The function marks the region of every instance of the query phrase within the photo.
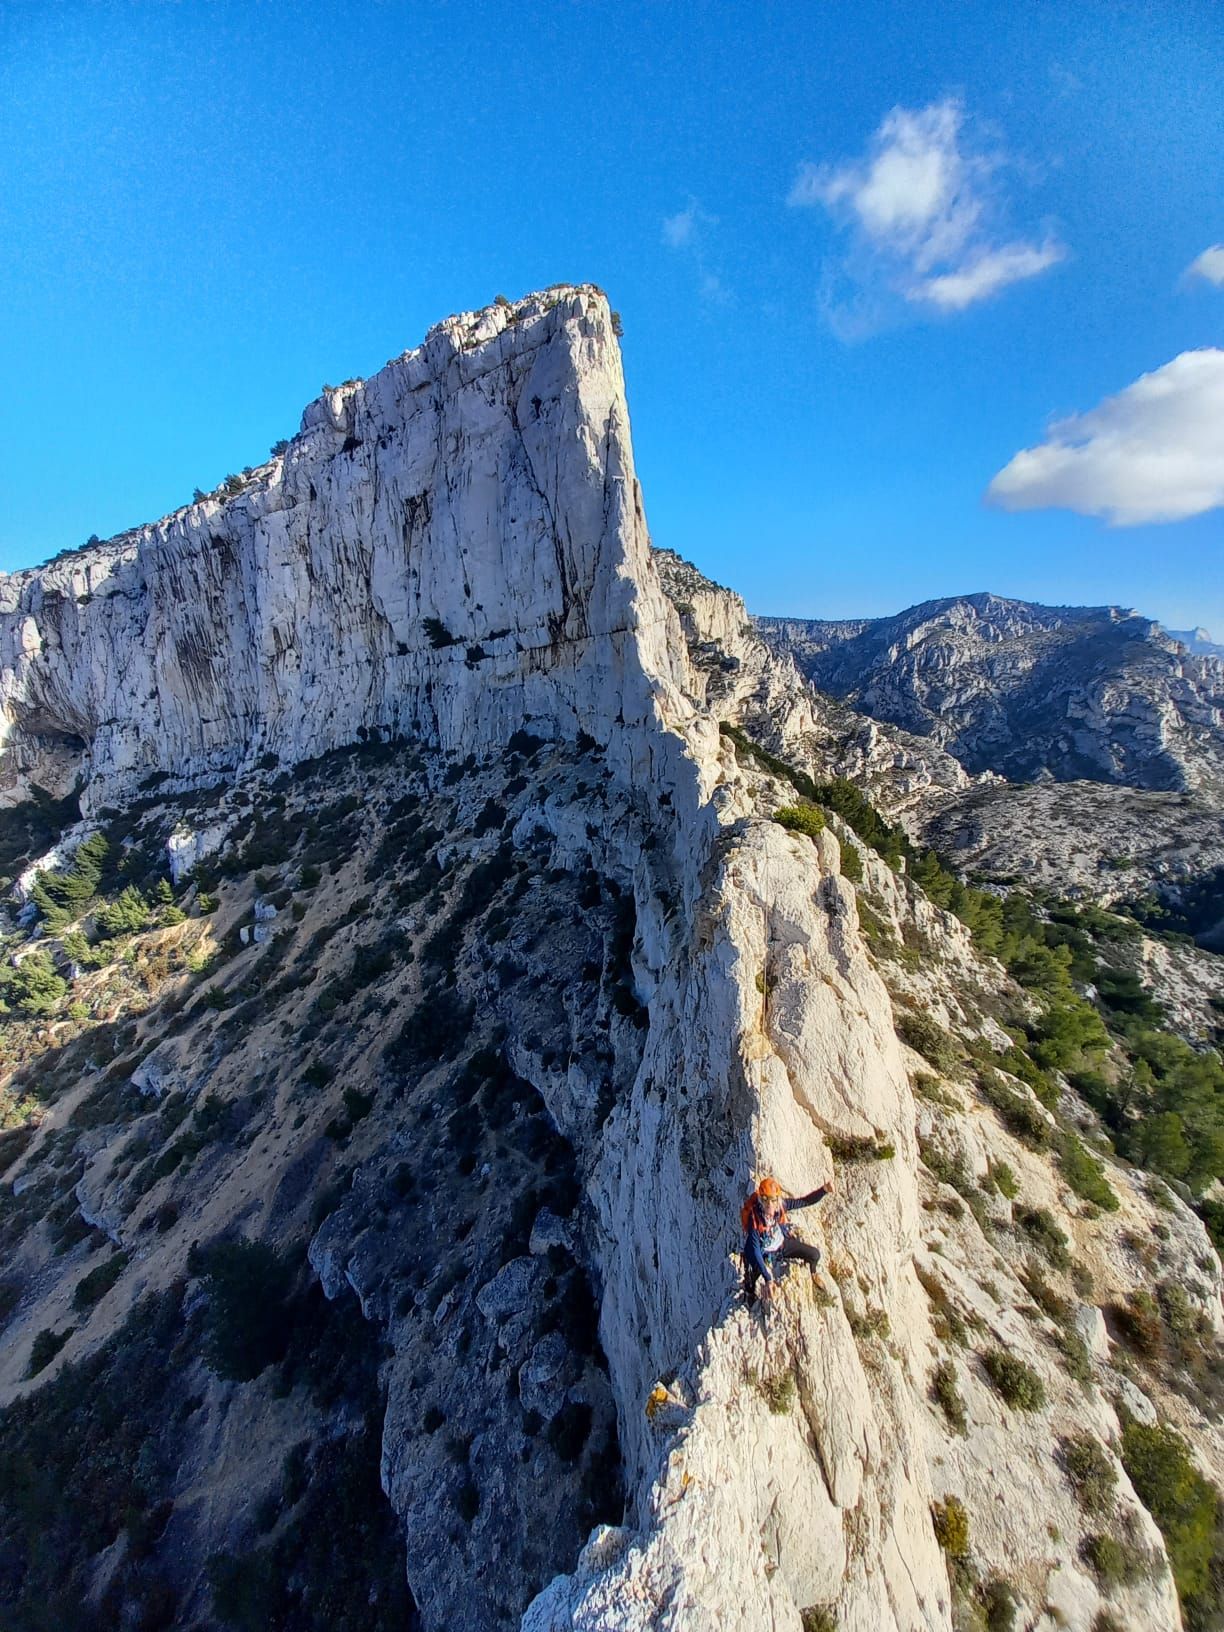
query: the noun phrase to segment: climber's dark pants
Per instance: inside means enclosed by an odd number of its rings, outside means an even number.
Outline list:
[[[805,1262],[814,1273],[821,1259],[821,1251],[792,1235],[786,1237],[778,1250],[767,1255],[772,1267],[777,1260],[796,1259]],[[757,1283],[762,1273],[761,1266],[765,1260],[755,1239],[749,1236],[742,1254],[744,1273],[744,1291],[746,1299],[750,1302],[755,1296]]]

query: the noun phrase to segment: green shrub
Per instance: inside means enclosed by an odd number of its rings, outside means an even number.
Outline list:
[[[963,1347],[968,1343],[968,1330],[965,1322],[951,1301],[944,1285],[932,1275],[920,1268],[917,1271],[918,1278],[930,1301],[932,1310],[932,1323],[935,1334],[940,1341],[946,1343],[951,1342]]]
[[[1017,1604],[1016,1596],[1010,1584],[1002,1577],[992,1576],[978,1588],[978,1596],[985,1619],[986,1632],[1014,1632]]]
[[[68,992],[68,983],[56,970],[50,954],[44,951],[36,951],[24,957],[17,966],[0,972],[0,1003],[30,1017],[42,1016],[54,1011]]]
[[[1076,1329],[1069,1327],[1056,1334],[1055,1343],[1061,1356],[1064,1370],[1088,1392],[1094,1380],[1094,1371],[1091,1353],[1085,1340]]]
[[[289,1270],[274,1249],[262,1242],[222,1241],[205,1248],[193,1247],[187,1263],[191,1274],[204,1276],[208,1300],[204,1345],[206,1362],[218,1376],[231,1381],[250,1381],[283,1355],[288,1336],[285,1321],[285,1306],[290,1284]]]
[[[939,1078],[929,1072],[917,1071],[913,1076],[911,1085],[914,1093],[919,1097],[942,1108],[957,1111],[963,1110],[963,1106],[956,1098],[945,1091],[940,1084]]]
[[[968,1171],[964,1152],[959,1149],[949,1153],[932,1140],[919,1140],[919,1152],[921,1161],[939,1182],[948,1185],[962,1193],[974,1187]]]
[[[840,872],[842,877],[853,884],[860,884],[864,877],[862,860],[858,848],[846,839],[840,843]]]
[[[57,928],[80,914],[97,893],[113,862],[112,848],[105,834],[100,832],[92,835],[78,847],[70,865],[58,873],[38,873],[30,897],[39,908],[49,928]]]
[[[995,1071],[985,1070],[979,1073],[978,1084],[983,1096],[994,1108],[1009,1131],[1023,1143],[1034,1149],[1042,1149],[1051,1142],[1051,1128],[1049,1122],[1027,1096],[1014,1089]]]
[[[862,840],[874,849],[896,871],[903,859],[914,854],[906,834],[899,824],[889,824],[855,783],[843,778],[835,778],[813,788],[812,794],[818,802],[841,817]]]
[[[1056,1269],[1067,1269],[1070,1264],[1069,1239],[1058,1225],[1050,1211],[1045,1208],[1022,1208],[1017,1210],[1015,1217],[1016,1224]]]
[[[1070,1267],[1070,1279],[1077,1296],[1087,1301],[1093,1298],[1095,1287],[1095,1281],[1091,1270],[1081,1262],[1075,1260]]]
[[[775,813],[773,820],[789,831],[808,836],[813,838],[825,828],[825,819],[823,813],[814,805],[783,807]]]
[[[1213,1245],[1218,1253],[1224,1253],[1224,1202],[1205,1198],[1195,1205],[1206,1228]]]
[[[116,1252],[109,1258],[84,1275],[77,1283],[73,1293],[72,1306],[75,1311],[82,1312],[90,1308],[106,1294],[120,1277],[128,1261],[127,1253]]]
[[[1091,1433],[1060,1438],[1057,1458],[1080,1504],[1086,1512],[1100,1514],[1110,1511],[1114,1503],[1117,1476],[1112,1460]]]
[[[1176,1212],[1176,1204],[1173,1196],[1167,1184],[1162,1180],[1153,1177],[1146,1184],[1145,1191],[1148,1198],[1155,1207],[1164,1212]]]
[[[896,1033],[906,1044],[924,1057],[943,1075],[950,1075],[956,1071],[960,1063],[960,1050],[951,1035],[927,1015],[906,1011],[896,1021]]]
[[[440,619],[435,616],[431,616],[422,620],[422,626],[431,646],[437,651],[457,644],[457,638],[450,633]]]
[[[851,1136],[826,1135],[826,1144],[833,1158],[838,1162],[855,1164],[892,1159],[895,1155],[895,1147],[889,1142]]]
[[[111,939],[124,934],[137,933],[148,927],[154,916],[143,894],[133,885],[128,885],[113,902],[103,904],[94,913],[94,923],[100,939]]]
[[[940,1407],[953,1430],[959,1434],[965,1434],[967,1422],[964,1401],[959,1391],[956,1368],[950,1361],[941,1361],[934,1370],[931,1381],[931,1395]]]
[[[67,1342],[74,1332],[71,1327],[59,1333],[54,1332],[49,1328],[42,1329],[33,1340],[26,1374],[27,1378],[32,1378],[47,1367]]]
[[[1062,1325],[1070,1320],[1072,1313],[1071,1304],[1049,1284],[1036,1260],[1030,1259],[1017,1276],[1029,1296],[1042,1312],[1057,1324]]]
[[[1103,1589],[1108,1592],[1133,1583],[1144,1575],[1145,1563],[1132,1547],[1125,1546],[1114,1536],[1102,1532],[1085,1536],[1079,1547],[1080,1557],[1091,1569]]]
[[[78,930],[65,933],[61,938],[60,944],[65,956],[84,969],[94,969],[104,967],[114,959],[116,955],[114,948],[92,945],[83,933]]]
[[[25,1289],[24,1283],[16,1277],[10,1276],[0,1280],[0,1328],[6,1323],[23,1296]]]
[[[1044,1386],[1038,1374],[1025,1362],[1003,1350],[991,1349],[982,1355],[982,1365],[991,1383],[1009,1407],[1017,1410],[1034,1411],[1044,1408],[1046,1401]]]
[[[1004,1162],[991,1162],[989,1169],[989,1175],[997,1191],[1007,1199],[1014,1200],[1019,1193],[1019,1183],[1010,1165]]]
[[[1221,1508],[1219,1491],[1199,1473],[1181,1436],[1165,1425],[1146,1425],[1132,1419],[1124,1423],[1121,1448],[1122,1463],[1138,1495],[1155,1520],[1164,1538],[1177,1588],[1190,1627],[1207,1626],[1220,1605],[1220,1579],[1224,1571],[1224,1543],[1221,1536]]]
[[[836,1632],[837,1626],[836,1616],[833,1610],[827,1606],[811,1606],[800,1611],[801,1632]]]
[[[1079,1196],[1106,1211],[1117,1211],[1120,1199],[1107,1181],[1101,1162],[1087,1150],[1080,1139],[1071,1133],[1064,1133],[1059,1140],[1058,1157],[1063,1175],[1071,1189]]]
[[[933,1502],[931,1510],[933,1524],[937,1542],[950,1559],[957,1560],[966,1559],[969,1554],[970,1523],[967,1511],[959,1498],[949,1495],[944,1502]]]
[[[861,1314],[854,1311],[848,1312],[847,1318],[852,1334],[858,1339],[874,1338],[880,1340],[887,1338],[890,1332],[890,1322],[886,1311],[882,1308],[868,1308]]]
[[[788,1370],[772,1377],[760,1378],[758,1382],[758,1388],[773,1414],[784,1415],[790,1412],[794,1403],[796,1392],[795,1378],[792,1371]]]
[[[1145,1289],[1139,1288],[1131,1291],[1125,1304],[1112,1303],[1106,1310],[1114,1330],[1130,1348],[1145,1359],[1156,1359],[1163,1353],[1165,1344],[1164,1325],[1156,1299]]]

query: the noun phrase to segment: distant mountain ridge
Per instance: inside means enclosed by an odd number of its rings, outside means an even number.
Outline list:
[[[1184,645],[1194,654],[1224,658],[1224,644],[1213,641],[1210,632],[1200,626],[1189,630],[1176,630],[1170,629],[1166,631],[1171,637]]]
[[[989,770],[1017,781],[1086,779],[1168,791],[1224,789],[1224,663],[1204,631],[1170,633],[1154,620],[1120,607],[1052,607],[981,593],[926,602],[888,618],[849,620],[756,619],[759,629],[776,649],[788,651],[811,683],[863,712],[937,742],[974,774]]]

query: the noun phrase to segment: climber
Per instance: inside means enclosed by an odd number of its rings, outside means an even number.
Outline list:
[[[767,1175],[744,1202],[741,1211],[741,1221],[744,1234],[742,1253],[744,1272],[744,1295],[749,1304],[753,1301],[759,1279],[764,1281],[762,1299],[769,1299],[778,1278],[774,1260],[793,1258],[807,1263],[814,1277],[821,1257],[820,1250],[794,1237],[788,1217],[788,1207],[797,1209],[820,1202],[830,1193],[831,1185],[826,1184],[801,1197],[785,1197],[777,1180]]]

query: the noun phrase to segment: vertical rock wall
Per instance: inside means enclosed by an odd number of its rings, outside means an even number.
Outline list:
[[[32,782],[59,790],[84,777],[86,808],[117,800],[154,772],[189,781],[249,767],[268,754],[289,763],[353,741],[366,728],[402,733],[446,748],[490,750],[524,728],[545,736],[616,738],[629,763],[646,751],[623,738],[672,702],[680,644],[648,563],[648,540],[634,471],[620,358],[605,297],[597,289],[568,287],[448,320],[370,379],[329,390],[308,408],[288,451],[251,473],[237,497],[212,496],[125,536],[0,580],[0,786],[20,798]]]

